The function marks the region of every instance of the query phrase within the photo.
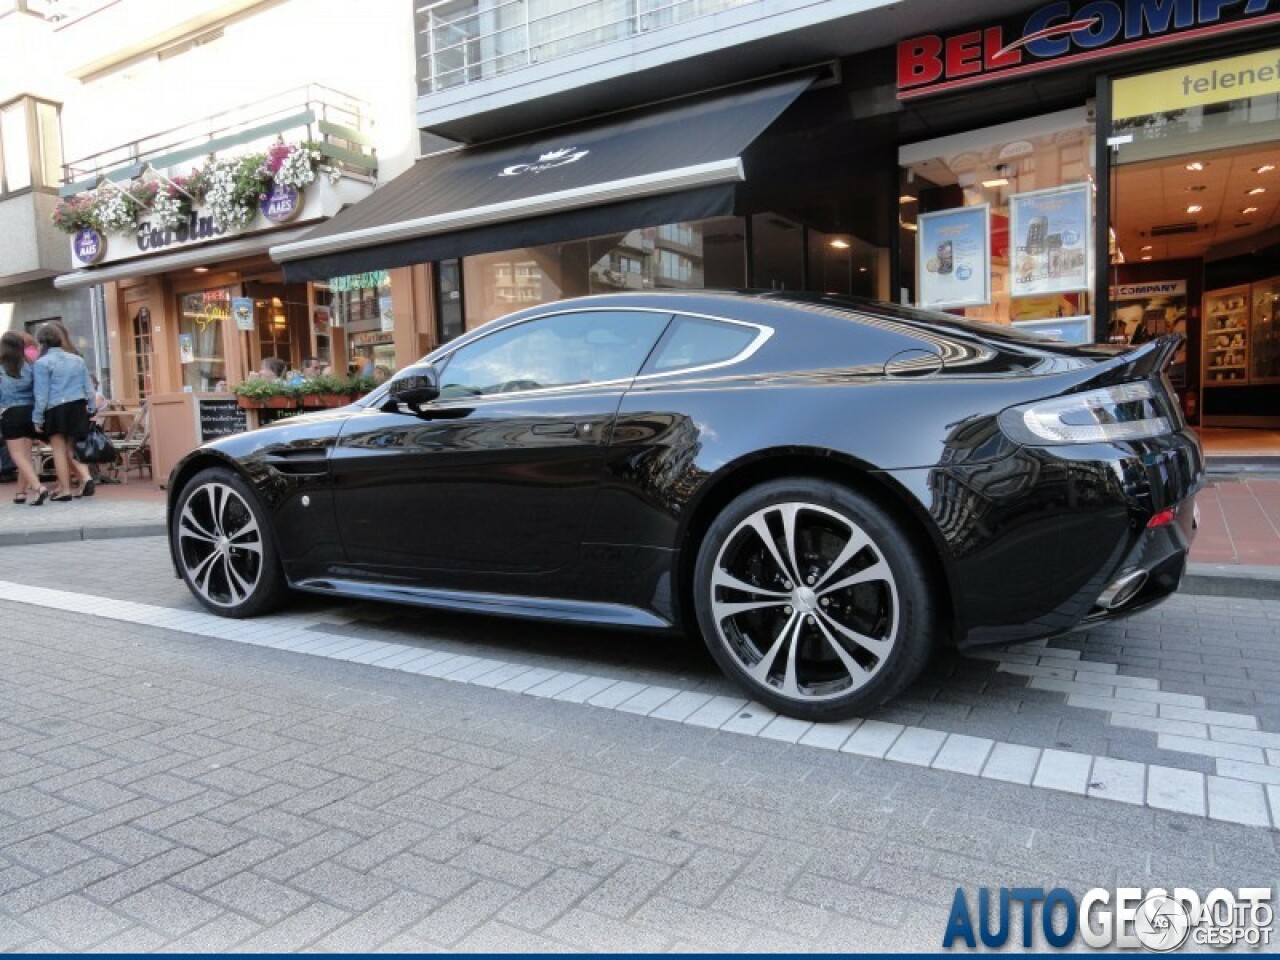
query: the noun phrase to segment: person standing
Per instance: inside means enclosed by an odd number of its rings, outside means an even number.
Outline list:
[[[72,488],[78,488],[81,496],[94,496],[97,478],[93,476],[89,466],[78,461],[74,456],[74,445],[69,445],[65,457],[68,474],[71,478]],[[59,344],[64,351],[83,360],[83,356],[75,344],[74,339],[65,325],[60,320],[54,319],[46,322],[44,326],[57,334]],[[85,393],[89,411],[93,413],[99,406],[97,399],[99,395],[97,388],[85,364],[87,377]]]
[[[72,501],[70,478],[73,463],[78,467],[71,455],[74,443],[88,435],[90,424],[92,387],[87,369],[81,357],[64,349],[61,336],[51,323],[39,329],[36,339],[41,352],[33,367],[34,403],[32,418],[34,429],[46,436],[53,451],[58,483],[57,492],[49,498],[56,502]],[[83,495],[93,495],[94,482],[85,466],[83,481]]]
[[[29,335],[9,330],[0,337],[0,409],[4,410],[0,418],[0,434],[17,471],[21,486],[13,501],[18,504],[42,505],[49,496],[49,491],[41,485],[32,462],[32,441],[36,435],[32,421],[34,402],[34,378],[33,361],[37,356],[37,347]]]

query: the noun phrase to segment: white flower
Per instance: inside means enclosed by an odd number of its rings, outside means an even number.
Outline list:
[[[255,195],[252,203],[236,189],[235,174],[240,162],[236,160],[215,160],[209,167],[209,186],[205,201],[216,224],[223,229],[241,229],[253,220],[257,212]]]
[[[170,193],[167,186],[162,184],[152,205],[152,215],[159,226],[168,229],[173,229],[182,225],[186,220],[183,207],[182,198],[178,195]]]
[[[110,233],[116,233],[125,232],[135,228],[135,205],[131,199],[119,192],[112,192],[98,205],[98,219],[102,229]]]
[[[274,177],[274,182],[278,185],[301,189],[313,182],[316,178],[315,167],[320,158],[319,152],[300,146],[293,146],[281,164]]]

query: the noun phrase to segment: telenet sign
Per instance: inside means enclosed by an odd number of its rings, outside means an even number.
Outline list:
[[[1256,96],[1280,93],[1280,49],[1244,55],[1117,80],[1113,88],[1112,118],[1118,120]]]

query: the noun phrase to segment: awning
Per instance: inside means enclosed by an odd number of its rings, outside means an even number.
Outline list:
[[[250,256],[265,252],[275,244],[299,239],[307,234],[305,228],[284,232],[276,231],[223,242],[202,244],[171,253],[116,261],[106,266],[84,269],[56,277],[53,282],[57,289],[72,289],[124,279],[148,276]]]
[[[455,149],[421,158],[410,170],[299,239],[271,247],[271,256],[283,264],[287,281],[311,280],[512,248],[564,241],[644,226],[699,219],[733,213],[734,185],[746,178],[740,154],[811,84],[807,75],[725,94],[551,130],[532,138]]]

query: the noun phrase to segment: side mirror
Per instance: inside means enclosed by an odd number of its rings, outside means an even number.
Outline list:
[[[404,405],[414,409],[434,400],[440,395],[439,373],[431,363],[421,363],[409,367],[397,373],[389,384],[387,397],[389,405]]]

